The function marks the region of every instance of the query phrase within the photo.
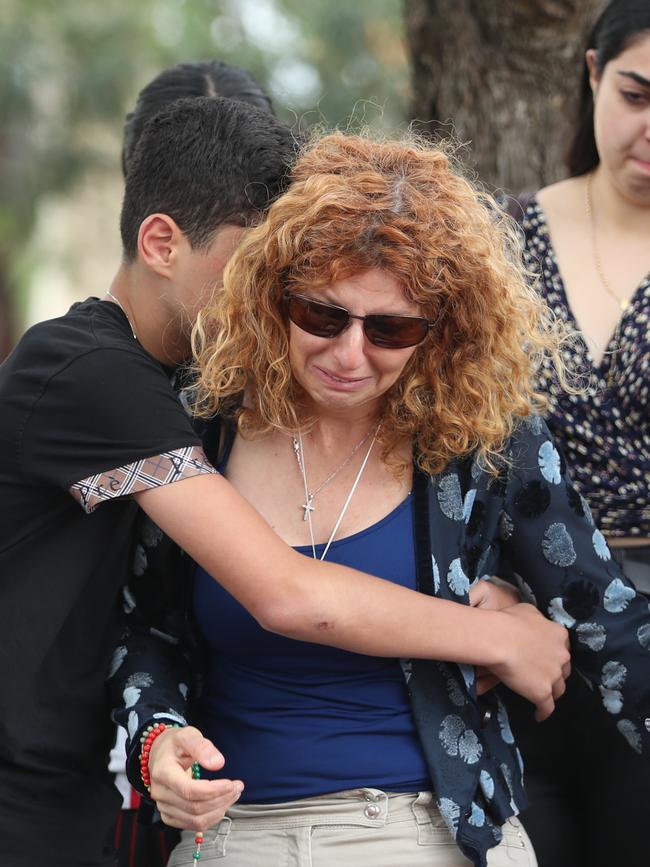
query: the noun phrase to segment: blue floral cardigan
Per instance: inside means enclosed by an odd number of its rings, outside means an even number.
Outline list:
[[[615,563],[584,499],[570,485],[562,460],[542,419],[532,416],[522,422],[508,444],[502,473],[496,478],[471,459],[456,460],[434,479],[415,471],[414,484],[418,591],[467,605],[470,586],[479,578],[504,573],[506,560],[524,598],[570,631],[574,666],[602,695],[603,710],[635,752],[650,755],[650,613],[647,600],[638,595]],[[501,840],[500,825],[526,807],[521,760],[498,689],[477,699],[472,666],[417,659],[403,662],[414,718],[428,766],[438,807],[463,854],[477,867],[485,867],[487,851]],[[179,581],[179,575],[190,575],[192,563],[151,525],[144,528],[135,572],[149,572],[126,590],[127,627],[114,656],[109,679],[115,720],[129,730],[128,767],[131,782],[142,791],[138,763],[139,735],[152,721],[186,721],[189,703],[199,692],[200,659],[189,614],[189,581]],[[214,454],[218,430],[213,421],[205,431],[206,452]],[[146,561],[158,559],[159,567],[145,570]]]

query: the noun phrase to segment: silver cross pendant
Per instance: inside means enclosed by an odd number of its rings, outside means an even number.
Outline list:
[[[309,512],[314,512],[313,500],[313,496],[309,496],[306,504],[302,504],[301,507],[304,510],[303,521],[307,521]]]

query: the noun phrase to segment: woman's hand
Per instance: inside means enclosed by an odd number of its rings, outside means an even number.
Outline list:
[[[521,602],[520,594],[513,586],[500,579],[493,580],[481,579],[470,588],[469,595],[470,606],[492,610],[499,610],[510,607]]]
[[[555,702],[565,691],[565,681],[571,672],[568,632],[565,628],[549,620],[530,604],[520,603],[494,613],[502,619],[503,628],[500,634],[500,650],[503,661],[489,666],[490,671],[511,689],[530,701],[536,706],[535,718],[539,721],[546,719],[554,710]]]
[[[225,765],[224,757],[195,727],[181,728],[168,728],[153,741],[149,758],[149,771],[151,779],[151,797],[155,800],[162,819],[169,826],[183,829],[204,830],[215,825],[222,820],[226,811],[239,797],[244,787],[242,782],[225,779],[213,780],[193,780],[190,775],[191,764],[196,761],[204,768],[216,771]]]
[[[469,595],[470,606],[492,610],[500,610],[513,606],[521,601],[518,591],[511,585],[500,579],[496,582],[485,579],[481,579],[470,588]],[[500,683],[499,678],[484,666],[475,666],[476,684],[476,692],[479,697]]]

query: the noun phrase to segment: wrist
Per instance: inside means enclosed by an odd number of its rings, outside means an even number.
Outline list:
[[[152,749],[158,738],[164,735],[166,731],[179,727],[179,723],[163,723],[157,722],[148,726],[143,732],[140,738],[140,746],[139,756],[140,774],[142,783],[149,793],[151,786],[150,770],[149,765]]]
[[[522,618],[525,608],[535,610],[530,605],[521,602],[515,605],[493,612],[499,619],[495,634],[495,660],[493,665],[503,667],[505,671],[510,669],[517,664],[523,649],[530,641],[530,621]]]
[[[480,612],[483,617],[485,641],[485,649],[481,655],[485,661],[480,663],[491,669],[498,666],[509,665],[515,652],[516,642],[514,630],[518,625],[517,620],[507,614],[508,609],[490,610],[481,609]]]

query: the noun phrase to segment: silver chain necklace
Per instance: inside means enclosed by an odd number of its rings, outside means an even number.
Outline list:
[[[307,521],[309,513],[315,510],[313,502],[315,496],[343,470],[368,439],[372,431],[368,431],[361,440],[357,443],[341,465],[336,468],[312,493],[306,488],[305,494],[306,502],[300,508],[304,509],[303,521]],[[300,431],[298,435],[294,435],[292,441],[294,453],[299,467],[304,476],[304,453]],[[379,427],[375,431],[375,438],[378,431]]]
[[[108,296],[117,304],[124,314],[128,322],[132,332],[133,338],[137,340],[137,336],[131,320],[125,309],[119,299],[114,295],[110,289],[109,289],[104,293]]]
[[[299,431],[298,437],[294,437],[294,450],[302,475],[306,501],[306,505],[301,506],[305,511],[304,519],[308,522],[313,559],[324,560],[346,512],[364,471],[377,437],[380,425],[378,425],[375,431],[365,456],[345,502],[340,512],[331,534],[320,557],[316,556],[316,548],[311,515],[313,508],[310,504],[315,494],[309,494],[301,435]],[[319,490],[339,472],[351,459],[353,455],[370,436],[370,431],[354,449],[352,453],[340,467],[320,486]]]

